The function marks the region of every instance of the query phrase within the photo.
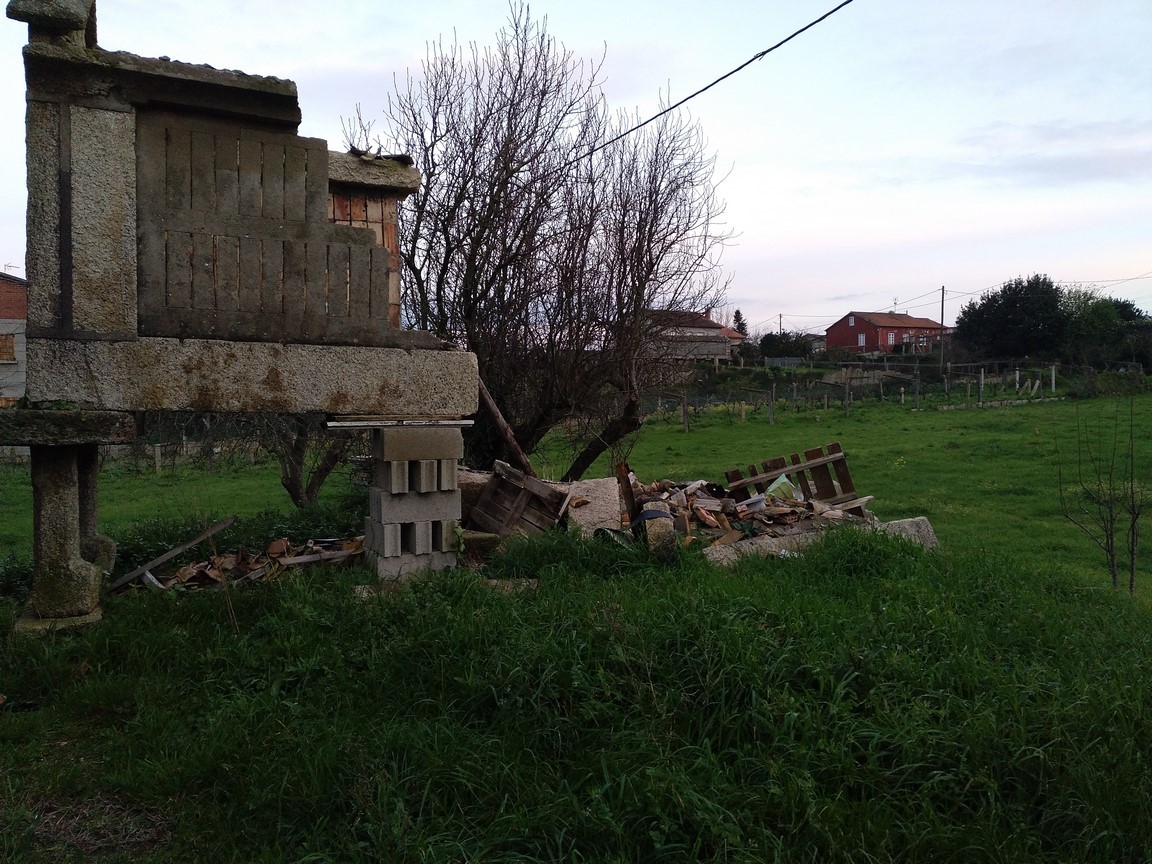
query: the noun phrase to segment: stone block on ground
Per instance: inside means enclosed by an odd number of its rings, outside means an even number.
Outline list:
[[[939,547],[939,543],[928,517],[922,516],[892,521],[878,524],[875,529],[884,533],[902,537],[912,541],[928,549],[935,549]]]
[[[813,531],[781,537],[772,537],[764,535],[737,542],[733,544],[709,547],[703,550],[704,556],[712,563],[718,566],[731,566],[744,557],[767,557],[796,552],[818,540],[823,532]]]
[[[645,504],[638,518],[643,526],[649,551],[657,560],[668,563],[675,560],[679,551],[680,540],[671,517],[670,506],[662,502],[652,502]],[[653,516],[648,514],[661,514]]]
[[[621,510],[618,481],[614,478],[602,478],[576,481],[571,484],[571,498],[567,512],[568,521],[582,536],[591,537],[595,530],[601,527],[618,531],[621,527]],[[587,503],[577,505],[581,499],[586,499]]]

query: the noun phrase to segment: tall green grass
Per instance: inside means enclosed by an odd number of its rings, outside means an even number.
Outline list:
[[[1055,571],[1040,573],[993,553],[926,553],[897,539],[837,532],[797,559],[747,561],[722,573],[687,551],[675,565],[655,565],[640,551],[557,536],[515,544],[485,575],[539,580],[539,589],[507,595],[487,590],[472,573],[445,573],[400,594],[357,603],[349,584],[366,575],[321,573],[230,595],[134,595],[110,601],[105,624],[87,633],[6,644],[0,651],[0,764],[0,842],[4,860],[267,861],[798,861],[1142,861],[1152,849],[1152,743],[1148,681],[1152,618],[1144,607]],[[132,814],[120,831],[86,832],[63,817],[84,811],[95,825],[109,814]],[[46,813],[68,830],[38,831],[37,815]]]

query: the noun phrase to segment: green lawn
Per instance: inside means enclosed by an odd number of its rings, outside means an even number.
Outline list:
[[[1077,426],[1088,426],[1084,440],[1096,447],[1109,447],[1117,429],[1126,447],[1129,412],[1131,407],[1139,477],[1152,475],[1152,396],[1081,401],[1042,402],[1021,407],[952,411],[913,411],[907,406],[856,404],[845,418],[842,408],[812,412],[776,411],[775,425],[768,425],[763,408],[741,421],[737,410],[717,407],[693,416],[690,433],[684,434],[678,415],[648,419],[626,459],[639,478],[646,481],[667,477],[679,480],[705,478],[722,482],[725,470],[838,441],[844,447],[858,492],[876,497],[870,508],[883,520],[922,515],[929,517],[942,542],[954,548],[995,550],[1011,554],[1030,566],[1055,567],[1099,581],[1103,558],[1092,542],[1061,516],[1057,464],[1063,461],[1065,487],[1075,482]],[[560,474],[569,458],[556,435],[536,460],[543,473]],[[600,477],[610,474],[610,459],[602,458],[592,471]],[[1152,571],[1147,553],[1140,571],[1145,580]]]

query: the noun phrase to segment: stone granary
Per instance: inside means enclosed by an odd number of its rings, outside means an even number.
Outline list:
[[[297,135],[301,114],[293,82],[97,48],[94,0],[10,0],[7,16],[28,24],[29,42],[24,51],[27,86],[28,236],[27,408],[0,412],[0,443],[30,445],[35,515],[35,581],[22,628],[33,629],[98,619],[101,576],[113,559],[116,545],[97,531],[97,445],[133,439],[136,411],[325,413],[343,426],[373,427],[376,486],[366,532],[370,558],[382,578],[394,578],[417,568],[452,564],[459,498],[454,485],[464,417],[477,409],[476,357],[444,345],[427,333],[400,329],[396,203],[419,186],[419,174],[407,159],[369,159],[329,152],[325,141]]]

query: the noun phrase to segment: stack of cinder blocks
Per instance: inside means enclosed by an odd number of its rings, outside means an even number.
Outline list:
[[[461,499],[457,478],[458,460],[463,456],[463,440],[460,428],[395,426],[372,430],[373,482],[369,492],[369,514],[365,524],[365,545],[369,560],[383,581],[404,580],[422,569],[439,570],[455,566],[458,546],[456,530],[461,512]]]

